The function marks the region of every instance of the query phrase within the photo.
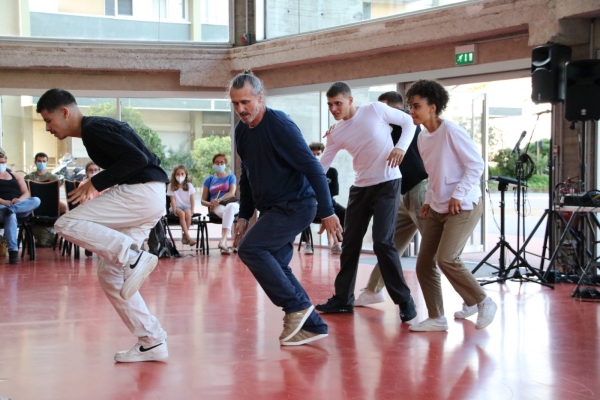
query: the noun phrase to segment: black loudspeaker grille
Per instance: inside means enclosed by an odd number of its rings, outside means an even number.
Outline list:
[[[571,54],[571,48],[567,46],[556,44],[548,44],[536,47],[532,51],[532,61],[531,65],[532,81],[532,101],[537,104],[546,102],[555,103],[564,101],[565,93],[564,87],[565,77],[565,64],[570,60]]]
[[[566,72],[565,120],[573,121],[600,120],[600,60],[580,60],[567,63]]]

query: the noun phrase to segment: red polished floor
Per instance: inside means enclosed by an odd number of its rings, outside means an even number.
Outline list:
[[[271,304],[244,265],[233,255],[188,256],[180,259],[162,260],[141,290],[151,311],[157,315],[168,332],[169,358],[164,362],[118,364],[113,361],[115,351],[127,349],[136,342],[116,314],[96,281],[97,258],[74,260],[48,249],[39,249],[36,262],[25,261],[17,267],[0,264],[0,398],[29,399],[453,399],[600,399],[600,305],[573,300],[569,295],[574,286],[560,283],[555,291],[530,283],[491,284],[485,290],[500,305],[494,323],[484,330],[475,330],[473,320],[452,320],[452,314],[462,302],[446,282],[444,293],[449,329],[447,333],[413,333],[399,320],[398,309],[389,301],[369,308],[357,308],[354,315],[324,315],[331,336],[308,345],[292,348],[278,346],[283,313]],[[326,250],[318,250],[314,256],[294,255],[293,269],[315,303],[330,298],[340,256],[329,256]],[[422,319],[426,313],[414,271],[405,271]],[[356,291],[366,280],[372,265],[360,265]]]

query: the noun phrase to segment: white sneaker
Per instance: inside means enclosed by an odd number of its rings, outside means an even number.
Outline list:
[[[478,308],[478,313],[477,320],[475,325],[476,329],[482,329],[490,325],[494,318],[495,314],[497,310],[497,305],[490,297],[486,297],[481,303],[477,304]]]
[[[166,341],[162,341],[156,345],[146,348],[138,343],[128,350],[124,351],[120,351],[116,353],[114,359],[118,362],[136,362],[160,360],[168,357],[168,350]]]
[[[140,288],[147,277],[153,270],[156,266],[158,262],[158,257],[146,251],[140,251],[138,257],[130,259],[130,263],[124,267],[124,282],[120,292],[121,297],[125,300],[127,300],[133,296]]]
[[[476,303],[472,306],[468,306],[463,302],[461,310],[454,313],[454,318],[458,319],[462,319],[467,318],[473,315],[478,312],[478,307]]]
[[[307,244],[304,249],[304,254],[310,255],[314,254],[314,251],[312,246]]]
[[[386,296],[383,290],[376,292],[372,291],[367,288],[360,289],[362,293],[359,296],[354,302],[354,306],[366,306],[372,304],[381,303],[386,300]]]
[[[445,316],[437,318],[429,318],[417,324],[411,325],[409,328],[410,331],[417,331],[421,332],[432,331],[448,331],[448,325]]]
[[[334,254],[342,254],[342,248],[340,243],[333,245],[331,249],[331,253]]]

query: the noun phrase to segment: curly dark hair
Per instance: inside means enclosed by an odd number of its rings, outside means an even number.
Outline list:
[[[439,82],[428,80],[418,80],[411,86],[406,94],[409,106],[412,101],[412,98],[417,95],[426,100],[429,105],[436,105],[436,115],[440,115],[446,108],[449,101],[449,95],[445,88]]]

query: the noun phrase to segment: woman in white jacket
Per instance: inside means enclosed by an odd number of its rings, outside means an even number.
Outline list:
[[[410,331],[444,331],[449,328],[444,313],[440,274],[436,268],[436,261],[441,270],[464,301],[462,309],[454,314],[454,318],[466,318],[478,312],[476,328],[483,329],[493,321],[497,306],[486,294],[460,257],[466,243],[480,219],[483,209],[480,186],[480,179],[483,172],[484,163],[468,133],[461,127],[439,117],[449,102],[448,92],[436,81],[419,80],[412,85],[407,94],[414,125],[421,124],[425,127],[419,135],[418,145],[429,179],[425,202],[421,210],[421,217],[427,220],[417,262],[416,270],[430,318],[410,327]]]

